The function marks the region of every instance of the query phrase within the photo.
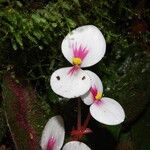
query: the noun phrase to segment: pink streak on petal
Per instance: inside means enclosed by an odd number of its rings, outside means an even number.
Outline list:
[[[73,44],[72,45],[73,53],[74,57],[77,57],[78,56],[77,43]]]
[[[68,75],[72,75],[80,69],[78,66],[74,66],[72,67],[71,67],[70,71],[69,69]]]
[[[100,100],[101,101],[95,101],[94,104],[98,106],[102,105],[103,103],[104,105],[104,102]]]
[[[88,49],[87,51],[87,48],[81,44],[79,45],[81,46],[77,46],[77,43],[73,44],[72,43],[73,53],[74,57],[80,58],[83,62],[83,60],[87,55],[89,51]]]
[[[56,139],[53,137],[51,137],[48,142],[46,150],[54,150],[54,146],[56,142]]]
[[[92,93],[93,97],[94,101],[95,100],[95,96],[96,96],[98,91],[96,87],[97,86],[94,86],[90,88],[90,92]]]

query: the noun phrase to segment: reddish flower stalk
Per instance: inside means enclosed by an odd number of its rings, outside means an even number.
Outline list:
[[[80,130],[81,128],[81,100],[82,99],[78,98],[78,109],[77,122],[77,129]]]
[[[92,114],[88,113],[87,117],[84,122],[83,126],[83,130],[87,130],[86,129],[89,123],[91,118],[91,115]]]
[[[87,128],[88,125],[91,117],[90,112],[88,115],[86,119],[83,124],[83,126],[81,126],[81,100],[82,99],[78,98],[78,108],[77,123],[77,130],[73,129],[71,132],[72,140],[80,140],[83,136],[87,134],[92,133],[92,130],[89,128]]]

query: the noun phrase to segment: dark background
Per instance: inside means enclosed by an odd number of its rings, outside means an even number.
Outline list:
[[[0,0],[0,78],[1,88],[0,111],[0,150],[10,150],[15,149],[14,141],[19,150],[39,149],[39,142],[42,129],[48,118],[53,115],[60,114],[64,117],[65,121],[67,138],[69,137],[69,133],[76,121],[76,110],[77,104],[74,100],[66,101],[68,100],[60,101],[50,88],[49,81],[50,75],[58,68],[70,65],[61,53],[61,43],[66,34],[73,29],[79,26],[87,24],[92,24],[98,27],[104,35],[107,43],[107,51],[104,58],[97,64],[89,69],[94,71],[102,79],[104,87],[104,95],[113,98],[121,103],[126,113],[126,118],[124,124],[117,126],[109,126],[103,125],[91,119],[89,126],[94,132],[91,134],[81,139],[94,150],[150,150],[150,120],[149,97],[150,81],[149,77],[150,69],[150,34],[149,29],[150,19],[150,7],[148,0],[110,0],[50,0],[24,0],[20,1],[14,0]],[[25,122],[36,129],[36,138],[32,140],[28,133],[30,132]],[[85,118],[89,108],[82,103],[83,120]],[[26,125],[20,125],[22,121]],[[28,95],[23,100],[24,95]],[[18,96],[15,91],[19,92]]]

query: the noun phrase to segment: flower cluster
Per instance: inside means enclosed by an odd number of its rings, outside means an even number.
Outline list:
[[[43,131],[41,140],[41,144],[42,150],[60,150],[62,146],[63,146],[63,147],[62,150],[90,150],[90,148],[85,144],[81,142],[77,141],[71,141],[65,144],[64,146],[63,145],[64,142],[65,131],[64,126],[64,122],[62,117],[60,116],[55,116],[50,119],[49,120],[46,125]]]
[[[106,49],[106,43],[104,38],[102,34],[98,28],[92,25],[84,25],[86,26],[79,27],[68,34],[64,39],[61,46],[62,52],[64,56],[72,65],[72,67],[67,67],[56,70],[52,75],[50,80],[50,84],[54,92],[59,95],[66,98],[74,98],[81,97],[82,101],[87,105],[90,105],[90,113],[93,118],[99,122],[104,124],[111,125],[115,125],[119,124],[123,122],[125,118],[125,114],[123,109],[120,104],[116,101],[110,98],[106,97],[102,97],[103,93],[103,87],[102,83],[100,79],[96,74],[91,71],[87,70],[83,70],[80,68],[88,67],[94,65],[100,61],[103,57],[105,53]],[[64,138],[64,127],[62,118],[59,115],[50,119],[45,128],[42,135],[41,146],[43,150],[60,150],[63,144]],[[73,141],[66,144],[63,148],[63,150],[86,150],[91,149],[83,143],[77,141]]]

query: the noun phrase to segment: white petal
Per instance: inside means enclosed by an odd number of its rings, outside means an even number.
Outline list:
[[[88,75],[90,78],[92,87],[96,86],[95,87],[97,88],[98,92],[102,92],[101,93],[103,92],[103,87],[101,79],[94,73],[92,71],[86,70],[85,71]],[[91,92],[89,90],[85,95],[81,96],[81,98],[86,105],[91,105],[93,102],[93,96]]]
[[[55,71],[52,75],[50,80],[50,84],[52,88],[53,91],[57,94],[66,98],[73,98],[78,97],[84,94],[89,90],[91,86],[91,82],[89,76],[82,70],[81,69],[71,75],[72,74],[68,74],[69,70],[70,72],[71,67],[66,67],[68,68],[62,68]]]
[[[75,29],[65,37],[62,43],[61,49],[62,47],[62,52],[66,59],[71,63],[72,63],[73,53],[73,45],[77,45],[77,48],[81,47],[79,46],[81,45],[87,49],[89,51],[87,55],[84,59],[82,65],[81,63],[81,67],[86,67],[91,66],[99,62],[103,57],[105,53],[106,49],[106,43],[104,38],[102,34],[98,28],[92,25],[84,25],[86,26],[82,26]]]
[[[73,141],[66,143],[62,149],[63,150],[91,150],[87,145],[81,142],[77,141]]]
[[[93,118],[97,120],[97,121],[102,123],[104,124],[111,125],[115,125],[119,124],[123,122],[125,118],[125,114],[123,109],[121,105],[116,101],[110,98],[104,97],[104,99],[103,97],[99,103],[94,102],[90,107],[90,112]]]
[[[53,149],[56,150],[60,150],[63,144],[64,140],[65,133],[64,124],[63,118],[60,116],[55,116],[50,119],[49,120],[46,125],[43,131],[41,139],[41,143],[40,143],[42,150],[46,150],[49,139],[53,138],[55,140]]]

